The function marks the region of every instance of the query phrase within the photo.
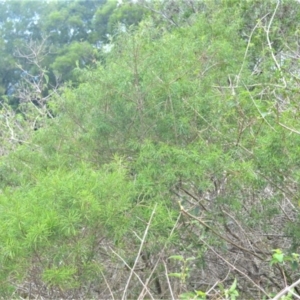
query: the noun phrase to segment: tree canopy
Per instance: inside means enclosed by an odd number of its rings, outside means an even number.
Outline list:
[[[1,49],[5,57],[0,66],[1,75],[12,74],[6,83],[2,79],[3,99],[0,114],[1,135],[0,186],[0,296],[5,297],[20,297],[134,299],[204,299],[214,297],[222,299],[292,299],[292,293],[299,295],[298,279],[299,257],[299,160],[300,134],[298,93],[299,87],[299,26],[300,6],[297,1],[166,1],[151,2],[49,1],[38,7],[28,0],[17,6],[14,1],[1,1]],[[13,86],[16,103],[9,100],[8,86]],[[61,77],[61,86],[55,83]]]

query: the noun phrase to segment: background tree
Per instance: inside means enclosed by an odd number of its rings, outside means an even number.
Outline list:
[[[76,79],[72,74],[78,61],[80,67],[93,65],[98,56],[98,51],[107,39],[106,34],[112,34],[118,22],[128,25],[136,24],[142,19],[142,8],[125,4],[121,7],[117,7],[117,2],[112,1],[107,4],[110,8],[106,13],[99,13],[103,7],[104,11],[106,1],[43,1],[37,6],[33,1],[23,1],[19,3],[7,0],[0,2],[1,13],[0,17],[2,42],[1,49],[3,58],[1,68],[2,96],[8,96],[9,100],[13,106],[17,106],[19,99],[14,94],[19,81],[26,71],[33,76],[31,62],[27,60],[27,66],[24,65],[25,60],[23,55],[21,62],[17,52],[21,49],[25,49],[30,42],[43,44],[46,52],[42,62],[42,67],[48,71],[48,89],[56,85],[57,77],[60,77],[61,83]],[[22,71],[16,66],[21,64],[23,67]]]

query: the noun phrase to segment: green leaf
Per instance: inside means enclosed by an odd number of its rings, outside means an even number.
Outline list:
[[[272,251],[275,252],[272,256],[271,265],[275,263],[282,263],[284,260],[284,254],[280,249],[276,249]]]
[[[182,274],[180,273],[169,273],[168,276],[173,277],[182,278]]]
[[[198,296],[202,299],[205,299],[206,297],[206,293],[202,291],[198,290],[195,291],[195,292],[197,296]]]
[[[229,290],[230,294],[231,293],[236,290],[237,282],[237,280],[236,277]]]
[[[47,86],[49,82],[49,76],[46,74],[44,74],[44,76]]]
[[[185,260],[187,261],[192,261],[196,259],[195,257],[190,257]]]
[[[179,299],[186,300],[196,299],[197,295],[196,297],[195,293],[189,292],[185,293],[179,295]]]
[[[169,259],[179,260],[180,261],[184,261],[184,257],[180,255],[172,255],[174,256],[170,256]]]

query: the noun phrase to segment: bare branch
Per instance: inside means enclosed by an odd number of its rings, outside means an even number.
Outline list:
[[[298,279],[298,280],[289,286],[286,287],[273,298],[271,299],[273,300],[277,300],[281,299],[281,297],[287,293],[288,293],[295,287],[300,284],[300,279]]]

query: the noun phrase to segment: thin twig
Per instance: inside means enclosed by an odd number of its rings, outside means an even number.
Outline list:
[[[271,53],[271,55],[274,61],[276,66],[282,77],[283,82],[284,84],[283,88],[285,88],[287,85],[285,78],[283,76],[281,68],[274,54],[273,48],[272,47],[272,43],[271,43],[269,35],[271,26],[273,22],[275,16],[281,1],[279,0],[277,0],[277,3],[274,11],[272,15],[266,31],[267,42]]]
[[[247,45],[246,48],[244,55],[243,61],[239,72],[237,76],[236,86],[237,84],[237,87],[240,79],[240,76],[244,66],[248,53],[251,43],[252,37],[256,29],[260,23],[258,21],[252,30],[248,39]],[[262,20],[268,16],[269,14],[269,13],[267,14],[260,19]]]
[[[296,286],[299,284],[300,284],[300,279],[299,279],[291,285],[286,287],[273,298],[270,300],[278,300],[285,294],[289,292]]]
[[[229,262],[223,257],[219,254],[207,243],[202,239],[200,240],[214,253],[227,264],[232,268],[238,272],[246,278],[261,291],[268,297],[270,296],[265,292],[263,288],[262,288],[252,280],[249,276]]]
[[[170,290],[171,299],[174,300],[175,300],[172,289],[168,274],[167,266],[164,260],[163,259],[163,264],[165,268],[165,272],[166,278],[168,284],[169,292]]]
[[[202,225],[208,229],[215,235],[225,241],[229,243],[235,247],[252,255],[260,259],[260,260],[264,260],[262,257],[255,253],[237,244],[221,234],[222,233],[219,233],[200,219],[194,216],[184,209],[184,207],[179,203],[182,214],[183,213],[193,219],[196,220]]]
[[[278,124],[284,128],[290,130],[290,131],[299,135],[300,135],[300,132],[285,125],[279,122]]]
[[[104,275],[102,271],[100,271],[103,278],[108,289],[113,300],[115,300],[113,293]]]
[[[155,264],[152,269],[150,274],[147,279],[145,283],[146,283],[145,286],[147,286],[156,269],[157,268],[163,254],[167,246],[168,240],[167,240],[164,245],[158,256],[158,258]],[[178,224],[181,217],[181,212],[178,216],[176,221],[169,235],[169,237],[171,237],[176,229]],[[138,298],[138,300],[143,299],[145,291],[145,287],[140,294]]]
[[[270,127],[271,128],[276,132],[276,130],[267,120],[263,114],[260,110],[256,103],[255,102],[255,101],[247,86],[244,84],[245,89],[247,90],[250,97],[255,107],[259,113],[262,118]]]
[[[124,263],[126,267],[132,271],[132,272],[137,278],[143,286],[144,288],[148,293],[152,300],[155,300],[152,296],[149,290],[145,284],[143,282],[139,276],[134,270],[134,269],[130,267],[126,261],[116,252],[110,247],[110,249],[116,256],[120,258],[123,263]]]
[[[135,261],[133,266],[131,269],[131,271],[126,284],[122,298],[122,300],[125,300],[126,298],[127,291],[129,287],[130,282],[139,259],[142,251],[142,249],[146,239],[150,225],[154,216],[156,210],[157,204],[155,204],[155,206],[153,210],[146,228],[142,239],[138,253],[137,253]]]

